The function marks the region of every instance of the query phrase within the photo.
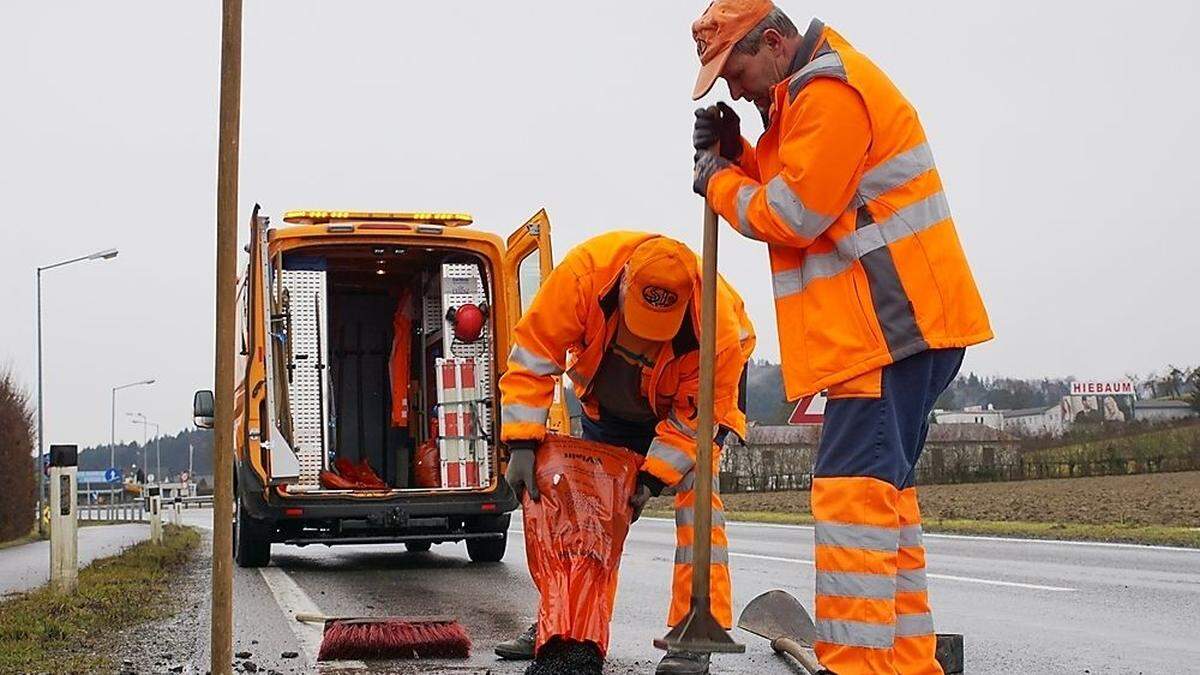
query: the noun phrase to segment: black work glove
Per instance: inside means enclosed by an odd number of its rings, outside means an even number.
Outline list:
[[[732,164],[728,160],[710,151],[698,151],[694,157],[693,190],[703,198],[707,199],[708,184],[714,174]]]
[[[719,154],[726,159],[736,162],[744,150],[740,130],[740,119],[730,106],[721,101],[714,106],[696,109],[693,137],[693,147],[698,151],[710,150],[714,145],[719,143]]]
[[[665,486],[659,479],[645,472],[639,472],[635,490],[629,502],[634,511],[631,522],[636,522],[640,517],[646,505],[651,497],[660,495]]]
[[[508,444],[509,460],[505,475],[506,480],[514,491],[518,499],[521,499],[523,491],[528,490],[530,498],[535,502],[539,501],[540,497],[536,482],[535,471],[536,447],[538,443],[531,441],[521,441]]]

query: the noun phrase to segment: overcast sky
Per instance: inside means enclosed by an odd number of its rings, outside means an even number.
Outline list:
[[[965,368],[985,375],[1102,377],[1200,362],[1199,225],[1190,200],[1200,182],[1199,11],[1195,2],[822,2],[782,3],[802,27],[815,13],[879,63],[917,107],[928,132],[963,242],[999,337],[969,352]],[[613,228],[655,230],[700,247],[701,204],[691,192],[691,90],[697,65],[689,26],[706,2],[318,2],[246,1],[240,202],[243,222],[256,200],[274,217],[291,208],[469,211],[481,228],[505,234],[542,206],[551,214],[557,257],[585,238]],[[0,365],[8,361],[32,392],[35,385],[35,266],[115,246],[120,257],[48,271],[44,279],[46,441],[106,443],[111,386],[153,376],[159,384],[118,394],[117,437],[141,440],[123,413],[139,410],[172,432],[190,423],[191,392],[212,385],[215,178],[220,2],[139,2],[5,2],[0,8],[0,201],[5,222],[0,257]],[[765,246],[722,230],[720,268],[745,297],[760,336],[758,357],[778,359]],[[738,103],[749,138],[761,132],[749,105]],[[709,99],[729,96],[721,83]]]

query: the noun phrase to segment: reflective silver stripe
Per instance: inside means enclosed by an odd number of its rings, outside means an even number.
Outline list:
[[[898,551],[898,531],[894,529],[879,527],[838,523],[818,522],[815,527],[815,543],[819,545],[893,552]]]
[[[899,530],[899,547],[914,547],[921,546],[923,541],[922,526],[918,525],[903,526]]]
[[[668,421],[674,428],[687,437],[693,440],[696,438],[696,431],[689,427],[678,418],[674,410],[672,410],[668,416]]]
[[[776,300],[799,293],[813,281],[834,276],[850,268],[854,262],[866,254],[929,228],[950,218],[949,206],[942,191],[902,209],[884,221],[867,225],[838,240],[835,251],[805,255],[801,267],[775,272],[772,279]]]
[[[675,522],[677,526],[694,526],[695,522],[695,512],[693,507],[689,506],[687,507],[677,507],[675,514]],[[717,528],[723,528],[726,523],[725,516],[722,510],[714,509],[712,512],[712,527]]]
[[[683,451],[659,440],[655,439],[650,445],[647,453],[647,457],[659,459],[667,464],[682,474],[688,473],[695,465],[695,460]]]
[[[750,330],[745,327],[741,327],[739,335],[739,341],[743,342],[753,336],[753,334]]]
[[[578,371],[573,367],[566,372],[567,376],[571,379],[572,383],[579,385],[580,388],[586,390],[591,380]]]
[[[842,572],[819,572],[816,576],[816,591],[817,595],[890,600],[894,598],[896,589],[896,579],[886,575]]]
[[[842,61],[837,52],[831,50],[830,52],[815,58],[791,77],[788,87],[789,95],[789,102],[795,99],[801,89],[814,79],[818,77],[832,77],[846,81],[847,77]]]
[[[801,273],[801,268],[794,268],[773,273],[772,278],[772,285],[775,298],[779,299],[799,293],[803,288]]]
[[[891,158],[865,173],[859,184],[858,193],[862,198],[873,199],[884,193],[901,186],[934,168],[934,163],[932,153],[927,143],[923,143]]]
[[[896,590],[899,592],[918,592],[927,590],[927,583],[926,572],[924,568],[919,569],[903,570],[898,570],[896,580]]]
[[[687,472],[676,486],[677,493],[690,491],[694,489],[695,485],[695,468]],[[712,492],[715,494],[719,492],[719,476],[714,473],[712,477]]]
[[[890,624],[877,624],[853,621],[820,619],[816,622],[817,636],[819,641],[842,645],[885,649],[893,647],[895,628]]]
[[[795,235],[806,240],[813,240],[822,233],[836,220],[836,216],[828,216],[812,210],[804,204],[781,175],[776,175],[766,186],[767,203]]]
[[[541,376],[562,374],[562,369],[549,359],[538,355],[520,345],[514,345],[509,356],[509,361],[520,365],[534,374]]]
[[[684,564],[689,565],[694,564],[693,550],[693,546],[677,546],[675,552],[675,564]],[[713,546],[711,551],[710,564],[714,565],[719,564],[723,564],[727,565],[729,561],[728,548],[719,546]]]
[[[502,424],[519,423],[531,423],[545,425],[548,415],[549,409],[519,404],[510,403],[502,405]]]
[[[749,238],[761,241],[761,239],[755,232],[749,222],[748,215],[749,204],[754,195],[757,191],[757,187],[752,184],[747,184],[740,188],[736,196],[737,229],[740,233]]]
[[[931,613],[922,613],[920,614],[898,614],[895,631],[895,636],[906,637],[932,635],[935,631]]]

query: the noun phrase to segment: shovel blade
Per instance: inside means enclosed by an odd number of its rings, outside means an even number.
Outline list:
[[[772,641],[782,637],[790,638],[806,647],[810,647],[816,639],[816,628],[809,614],[798,600],[783,590],[771,590],[752,600],[744,609],[738,621],[739,628]]]

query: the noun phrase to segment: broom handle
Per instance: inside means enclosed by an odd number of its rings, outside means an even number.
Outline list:
[[[323,623],[332,618],[324,615],[308,613],[295,613],[295,620],[304,623]]]
[[[700,329],[700,373],[698,409],[696,478],[694,511],[695,517],[693,549],[692,610],[710,610],[710,579],[712,520],[712,462],[714,427],[714,375],[716,334],[718,221],[716,213],[705,202],[702,265]]]

